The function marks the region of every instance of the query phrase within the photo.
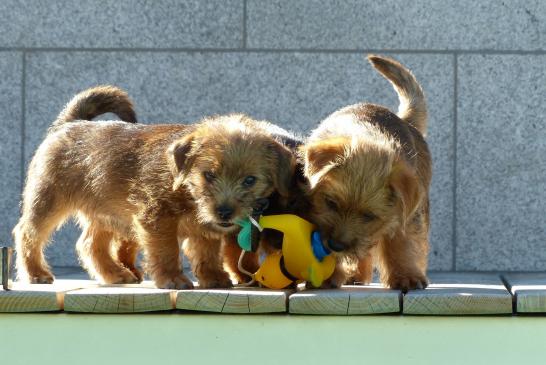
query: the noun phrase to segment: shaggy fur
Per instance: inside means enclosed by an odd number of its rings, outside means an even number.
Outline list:
[[[287,214],[297,214],[302,215],[307,212],[306,198],[304,200],[304,186],[303,167],[297,162],[298,154],[298,148],[303,145],[303,139],[298,136],[270,123],[262,125],[272,137],[292,152],[293,162],[296,166],[287,195],[282,195],[276,192],[271,195],[268,200],[268,205],[262,215]],[[277,230],[266,229],[261,233],[258,249],[256,253],[250,252],[246,253],[243,260],[242,265],[248,272],[256,272],[259,267],[259,254],[269,254],[282,247],[283,234]],[[226,235],[223,240],[222,253],[224,261],[224,267],[234,281],[241,283],[248,282],[251,278],[240,272],[238,268],[238,262],[241,252],[241,248],[237,245],[237,235]]]
[[[231,285],[228,274],[223,270],[219,250],[222,236],[237,231],[234,221],[250,215],[258,199],[270,196],[275,191],[282,196],[288,196],[294,168],[292,153],[268,134],[264,125],[240,114],[207,118],[195,125],[143,125],[114,121],[96,123],[83,120],[107,112],[113,112],[127,121],[135,120],[130,103],[123,92],[114,88],[89,90],[75,97],[56,120],[31,162],[23,195],[22,216],[14,231],[17,250],[17,265],[20,278],[35,283],[51,283],[54,278],[44,258],[43,249],[52,231],[70,216],[76,215],[83,230],[77,246],[82,261],[91,274],[105,283],[131,283],[140,281],[143,275],[134,267],[138,244],[143,248],[147,271],[159,288],[192,288],[192,283],[181,270],[179,241],[184,240],[184,249],[201,287],[226,287]]]
[[[336,287],[346,282],[350,275],[345,264],[352,262],[357,271],[355,280],[368,283],[372,278],[372,259],[379,270],[381,281],[389,287],[404,290],[427,287],[426,271],[428,250],[429,210],[428,194],[431,177],[431,157],[425,140],[427,115],[424,95],[420,86],[410,71],[394,60],[370,55],[370,63],[392,83],[400,98],[399,112],[395,114],[383,107],[364,103],[348,106],[332,114],[314,130],[302,151],[305,162],[305,173],[310,185],[308,196],[312,206],[310,218],[323,232],[328,246],[339,258],[335,273],[326,285]]]

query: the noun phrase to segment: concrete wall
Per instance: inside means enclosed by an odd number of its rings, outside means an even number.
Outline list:
[[[388,83],[372,70],[363,57],[368,51],[394,56],[413,70],[425,89],[430,106],[429,139],[434,159],[432,202],[431,269],[439,270],[546,270],[546,0],[483,1],[457,0],[447,1],[281,0],[168,0],[160,1],[110,0],[79,2],[68,0],[3,0],[0,4],[0,168],[3,174],[0,184],[0,242],[11,244],[10,232],[17,220],[20,194],[26,166],[49,125],[72,95],[95,84],[111,83],[126,88],[136,103],[139,119],[145,123],[194,121],[205,115],[240,111],[305,133],[338,107],[364,100],[397,108],[397,97]],[[78,231],[70,224],[57,233],[47,252],[52,265],[76,265],[74,246]]]

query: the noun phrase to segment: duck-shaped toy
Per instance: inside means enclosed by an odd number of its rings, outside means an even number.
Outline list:
[[[335,258],[330,255],[330,251],[324,246],[320,234],[311,223],[295,215],[287,214],[278,215],[262,216],[257,220],[251,218],[238,223],[242,228],[238,237],[238,241],[241,248],[246,251],[252,251],[251,236],[253,224],[259,229],[268,228],[277,230],[283,233],[282,251],[266,256],[257,272],[253,274],[253,279],[268,288],[277,289],[285,288],[294,282],[308,281],[315,287],[320,287],[324,281],[332,275],[335,267]]]

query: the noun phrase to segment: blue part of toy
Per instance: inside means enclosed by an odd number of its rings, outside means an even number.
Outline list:
[[[314,254],[318,261],[322,262],[324,258],[330,254],[331,252],[328,248],[323,245],[322,238],[319,231],[313,231],[311,237],[311,242],[312,250]]]
[[[240,220],[236,223],[242,227],[237,237],[237,241],[239,245],[243,250],[248,251],[252,251],[252,224],[249,219]]]

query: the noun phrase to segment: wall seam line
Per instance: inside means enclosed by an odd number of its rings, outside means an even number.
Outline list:
[[[452,271],[457,271],[457,247],[458,243],[457,230],[457,174],[458,170],[457,157],[457,144],[458,138],[457,134],[458,112],[458,54],[454,52],[453,59],[453,65],[454,69],[453,78],[454,87],[453,92],[454,92],[453,99],[453,185],[452,200],[453,198],[452,209],[453,218],[452,225]]]
[[[242,48],[245,49],[247,48],[247,0],[243,0],[243,15],[242,34]]]
[[[26,123],[26,54],[25,50],[22,54],[22,62],[21,85],[21,146],[20,173],[21,193],[24,188],[25,178],[25,157]]]
[[[170,52],[175,53],[239,53],[243,52],[254,53],[307,53],[314,54],[318,53],[335,54],[352,54],[373,53],[396,54],[429,54],[433,55],[442,54],[452,55],[454,54],[463,55],[472,54],[495,55],[546,55],[546,50],[519,51],[509,50],[445,50],[433,49],[429,50],[419,49],[313,49],[281,48],[277,49],[271,48],[203,48],[181,47],[152,48],[140,47],[127,48],[105,47],[96,48],[74,47],[4,47],[0,46],[0,51],[37,52],[122,52],[133,53],[137,52],[162,53]]]

